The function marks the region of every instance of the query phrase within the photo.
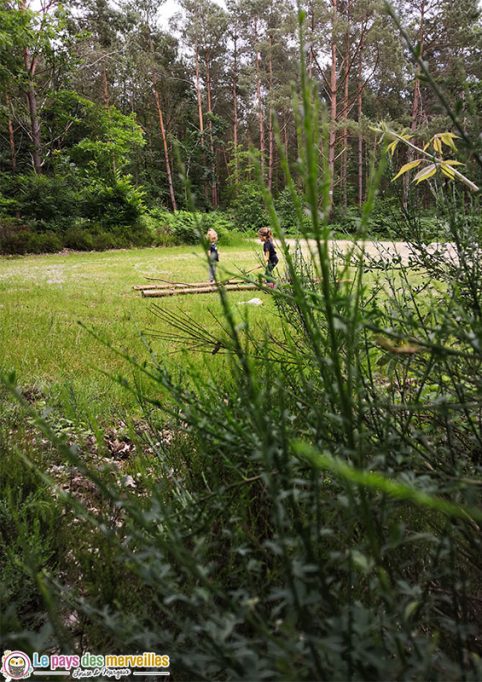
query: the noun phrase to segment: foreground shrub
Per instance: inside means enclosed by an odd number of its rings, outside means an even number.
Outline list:
[[[38,589],[38,577],[41,571],[57,565],[62,553],[63,537],[61,527],[62,503],[53,496],[50,486],[37,475],[29,465],[20,458],[7,433],[5,419],[0,428],[0,449],[2,453],[0,465],[0,570],[2,577],[0,585],[0,608],[2,612],[2,637],[8,632],[24,629],[27,641],[29,640],[27,629],[38,632],[47,622],[47,612]],[[26,453],[29,449],[29,433],[20,419],[15,423],[12,419],[9,427],[16,430],[18,441]],[[22,636],[17,643],[25,641]]]

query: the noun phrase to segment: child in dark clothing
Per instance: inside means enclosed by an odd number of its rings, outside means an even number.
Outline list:
[[[214,229],[210,228],[207,232],[207,238],[209,242],[209,247],[207,252],[209,260],[209,280],[211,284],[215,282],[216,267],[219,260],[219,255],[218,251],[217,246],[218,235]]]
[[[274,269],[279,261],[273,241],[272,231],[267,227],[263,227],[258,232],[259,239],[263,245],[263,255],[266,266],[265,274],[267,282],[269,286],[274,286],[274,281],[272,275]]]

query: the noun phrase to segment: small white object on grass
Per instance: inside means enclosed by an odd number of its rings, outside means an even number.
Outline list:
[[[253,298],[248,301],[244,301],[239,303],[239,305],[245,305],[243,304],[250,305],[254,305],[258,306],[259,305],[263,305],[263,301],[261,299],[257,298]]]

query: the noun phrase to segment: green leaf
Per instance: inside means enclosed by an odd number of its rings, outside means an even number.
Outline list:
[[[405,620],[409,620],[412,615],[416,612],[420,605],[418,601],[412,601],[405,607],[404,614]]]
[[[297,441],[292,444],[297,455],[309,462],[316,468],[328,471],[351,483],[376,490],[398,500],[409,501],[417,505],[445,514],[450,517],[459,518],[466,520],[482,521],[482,510],[478,508],[461,506],[439,497],[432,495],[401,482],[389,478],[380,473],[357,469],[351,465],[327,453],[318,451],[307,443]]]

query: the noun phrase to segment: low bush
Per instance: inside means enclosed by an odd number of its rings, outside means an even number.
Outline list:
[[[281,228],[288,234],[298,234],[302,228],[308,227],[309,223],[309,216],[303,213],[303,225],[299,226],[299,221],[295,203],[289,189],[285,188],[278,196],[275,200],[275,206]]]
[[[28,252],[37,254],[44,253],[55,253],[63,249],[63,243],[59,235],[53,232],[38,233],[32,232],[28,242]]]
[[[152,243],[159,246],[166,246],[184,244],[198,244],[209,228],[213,229],[217,232],[220,242],[226,245],[236,244],[243,240],[243,233],[237,230],[229,215],[222,212],[201,212],[179,211],[173,213],[159,209],[152,209],[143,219],[143,223]]]
[[[137,226],[145,209],[144,202],[144,193],[142,189],[135,186],[130,176],[117,175],[113,184],[107,184],[98,180],[92,181],[85,189],[83,196],[82,215],[86,218],[100,224],[105,230],[126,226],[133,227]]]
[[[49,253],[53,253],[59,251],[63,248],[63,243],[60,237],[54,232],[49,231],[45,232],[35,232],[30,230],[20,223],[14,221],[10,221],[6,224],[3,222],[0,226],[0,253],[15,255]]]
[[[236,228],[241,231],[246,232],[256,230],[268,224],[268,215],[264,203],[262,190],[258,182],[253,181],[249,181],[238,186],[236,194],[230,204],[229,210]]]
[[[64,239],[64,243],[66,247],[71,249],[85,251],[93,250],[93,238],[91,233],[86,230],[88,229],[77,227],[71,227],[65,232]]]
[[[47,230],[62,231],[81,214],[83,199],[79,178],[74,172],[68,175],[59,175],[51,176],[34,174],[11,176],[5,192],[15,201],[15,211],[20,214],[24,222],[40,231]]]

